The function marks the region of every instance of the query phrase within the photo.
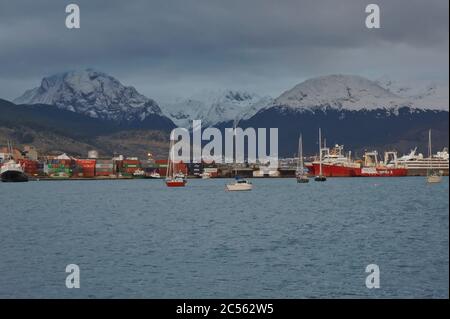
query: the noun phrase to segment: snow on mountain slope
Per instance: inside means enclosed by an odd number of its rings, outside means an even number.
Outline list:
[[[420,93],[413,96],[413,103],[415,107],[420,108],[433,109],[440,110],[444,110],[449,111],[449,90],[448,86],[432,84],[427,87]]]
[[[417,82],[412,81],[408,82],[399,82],[388,78],[385,76],[377,80],[377,84],[397,95],[411,101],[412,105],[417,108],[441,110],[449,110],[449,91],[448,84],[439,84],[431,82]]]
[[[410,106],[412,104],[405,99],[393,93],[374,82],[359,76],[349,75],[331,75],[309,79],[299,84],[284,93],[274,101],[273,106],[280,106],[297,109],[327,108],[328,107],[339,109],[353,110],[387,108],[406,106]]]
[[[187,99],[178,101],[174,103],[162,105],[163,113],[179,126],[188,127],[192,124],[192,120],[202,120],[202,125],[211,125],[240,118],[248,118],[252,116],[262,108],[272,102],[271,97],[260,97],[259,95],[243,91],[225,90],[205,90]]]
[[[91,117],[119,121],[141,121],[152,114],[160,115],[161,111],[158,105],[155,101],[140,94],[134,87],[122,85],[118,80],[104,73],[89,69],[84,70],[65,72],[44,78],[39,87],[27,91],[20,97],[13,101],[17,104],[45,104],[54,105],[59,108],[87,115]]]
[[[448,110],[448,85],[436,85],[416,86],[409,84],[400,84],[385,78],[375,81],[352,75],[331,75],[308,79],[282,94],[276,99],[242,91],[232,90],[205,90],[187,99],[180,99],[173,103],[167,103],[161,109],[155,101],[140,94],[135,88],[122,85],[118,80],[104,73],[89,69],[85,70],[66,72],[44,78],[39,87],[27,91],[20,97],[13,101],[17,104],[49,104],[57,107],[97,118],[119,121],[141,121],[152,115],[167,116],[178,126],[189,127],[196,118],[202,120],[204,125],[212,125],[237,119],[248,119],[264,109],[275,107],[283,109],[308,110],[332,108],[341,110],[370,110],[382,108],[391,109],[406,106],[414,108],[427,109]]]

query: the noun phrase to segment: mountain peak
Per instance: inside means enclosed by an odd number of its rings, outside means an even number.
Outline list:
[[[161,114],[161,110],[155,101],[142,95],[132,86],[124,86],[115,78],[102,72],[90,68],[88,69],[69,71],[56,74],[43,78],[39,87],[27,91],[21,96],[13,101],[17,104],[45,104],[54,105],[60,108],[87,115],[96,118],[119,121],[128,121],[143,120],[148,116],[152,114]]]
[[[285,92],[275,100],[275,105],[297,108],[328,107],[353,110],[383,108],[387,107],[400,106],[404,101],[398,96],[374,82],[360,76],[335,74],[333,75],[323,76],[309,79],[297,85],[293,88]]]
[[[181,99],[174,103],[164,105],[163,112],[175,122],[178,126],[188,127],[193,119],[202,120],[205,125],[213,125],[222,122],[233,120],[237,118],[247,118],[253,115],[263,107],[273,100],[269,97],[262,97],[257,94],[242,90],[224,89],[210,90],[206,89],[186,99]]]

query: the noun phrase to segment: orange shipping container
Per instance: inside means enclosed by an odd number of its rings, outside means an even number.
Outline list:
[[[82,172],[82,176],[86,178],[91,178],[95,177],[95,169],[93,168],[89,168],[83,167]]]
[[[95,168],[96,162],[96,160],[88,159],[77,159],[76,162],[78,165],[84,168]]]

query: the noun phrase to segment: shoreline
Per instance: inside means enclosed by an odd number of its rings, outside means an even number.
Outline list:
[[[144,178],[122,177],[115,177],[107,178],[109,177],[93,178],[63,178],[41,177],[30,177],[29,180],[34,182],[43,181],[106,181],[112,181],[149,180],[159,180],[164,181],[164,178],[157,179],[151,178]],[[327,178],[334,179],[343,179],[354,178],[358,179],[363,178],[377,179],[382,178],[394,178],[417,177],[425,177],[426,175],[418,175],[396,176],[375,176],[371,177],[369,176],[337,177],[331,176],[327,176]],[[242,178],[254,180],[263,179],[295,179],[295,176],[278,176],[274,177],[244,177]],[[234,179],[234,177],[215,177],[210,179]],[[192,177],[187,177],[188,180],[202,180],[202,178]],[[448,173],[443,175],[445,177],[449,177]],[[309,176],[309,178],[314,178],[314,176]]]

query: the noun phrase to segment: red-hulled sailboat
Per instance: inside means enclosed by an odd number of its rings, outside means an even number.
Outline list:
[[[169,156],[168,161],[168,165],[166,173],[166,177],[165,182],[168,187],[183,187],[185,186],[187,182],[184,176],[184,175],[177,173],[174,172],[174,151],[173,142],[171,138],[170,145]]]

